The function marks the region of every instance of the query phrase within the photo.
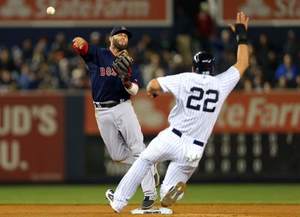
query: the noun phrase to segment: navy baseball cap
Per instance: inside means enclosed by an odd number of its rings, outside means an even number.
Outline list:
[[[114,27],[111,32],[111,36],[121,33],[125,33],[128,37],[129,38],[133,37],[132,36],[131,32],[124,26],[119,26],[121,27]]]

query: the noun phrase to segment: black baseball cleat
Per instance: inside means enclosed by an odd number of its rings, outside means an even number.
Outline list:
[[[182,182],[178,182],[177,184],[170,189],[161,201],[161,205],[164,207],[169,207],[173,205],[177,201],[178,197],[184,193],[186,188],[186,184]]]
[[[146,210],[146,209],[150,209],[154,206],[156,198],[156,196],[145,196],[143,202],[142,200],[141,209]]]
[[[157,168],[158,164],[155,164],[154,167],[154,175],[155,187],[158,187],[160,184],[160,175]]]

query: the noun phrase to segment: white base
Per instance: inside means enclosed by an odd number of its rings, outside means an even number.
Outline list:
[[[131,209],[131,214],[159,214],[168,215],[173,214],[173,211],[172,210],[168,208],[161,207],[159,208],[155,208],[144,210],[140,208],[139,208],[132,210]]]

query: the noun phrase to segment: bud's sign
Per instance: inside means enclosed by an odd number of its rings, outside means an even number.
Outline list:
[[[63,128],[64,124],[64,105],[62,96],[39,94],[33,95],[8,95],[0,96],[0,181],[58,181],[63,180],[64,166],[63,162],[64,158],[64,148],[63,144],[64,134]]]

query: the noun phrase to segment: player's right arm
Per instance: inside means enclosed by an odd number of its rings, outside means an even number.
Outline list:
[[[178,84],[182,83],[183,82],[184,84],[183,78],[184,80],[185,74],[180,73],[182,74],[171,75],[169,76],[159,77],[150,81],[147,86],[147,94],[151,97],[153,98],[159,95],[163,92],[171,92],[174,96],[178,95],[179,89],[180,89]]]
[[[248,27],[249,17],[247,16],[242,12],[238,12],[237,15],[236,22],[234,26],[230,26],[235,33],[237,38],[238,45],[237,54],[237,61],[234,66],[234,67],[238,69],[240,76],[242,76],[249,65],[249,54],[247,36],[247,31]]]
[[[72,42],[72,46],[75,52],[81,55],[82,56],[86,56],[88,54],[89,46],[87,41],[81,37],[75,37]]]

